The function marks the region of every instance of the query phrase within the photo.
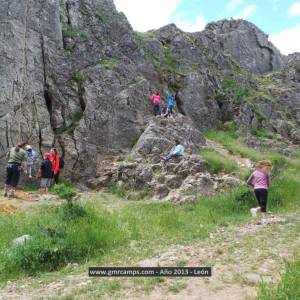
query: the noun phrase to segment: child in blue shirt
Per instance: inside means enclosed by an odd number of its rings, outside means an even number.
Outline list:
[[[184,156],[184,152],[185,150],[183,145],[181,145],[181,143],[177,140],[175,140],[175,144],[176,144],[175,148],[172,149],[170,153],[167,157],[162,157],[162,159],[166,162],[170,160],[175,157],[182,157]]]
[[[168,94],[168,106],[170,113],[170,115],[173,115],[173,110],[175,102],[174,96],[172,94]]]

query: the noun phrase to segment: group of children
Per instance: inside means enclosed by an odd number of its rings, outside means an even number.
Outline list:
[[[10,149],[6,156],[8,163],[7,163],[5,188],[4,192],[4,196],[15,197],[16,190],[19,180],[21,172],[22,171],[27,174],[29,178],[33,178],[33,167],[35,160],[37,157],[37,152],[33,150],[31,146],[26,143],[23,143],[19,145]],[[41,177],[40,185],[41,191],[47,193],[49,188],[54,180],[55,183],[58,183],[59,179],[60,169],[62,169],[64,165],[64,161],[58,154],[57,150],[53,148],[48,152],[44,153],[42,162],[39,168],[39,171],[37,177]]]
[[[12,148],[7,154],[8,165],[7,163],[7,173],[4,196],[13,197],[15,196],[15,192],[19,181],[21,171],[28,175],[29,178],[32,178],[33,165],[37,154],[28,143],[24,143]],[[272,162],[265,160],[257,162],[256,169],[247,180],[247,184],[252,187],[258,202],[258,207],[250,209],[250,211],[253,217],[256,217],[258,212],[265,214],[267,213],[268,190],[270,186],[270,175],[272,168]],[[40,166],[38,175],[41,179],[40,184],[41,191],[47,193],[54,179],[55,183],[58,183],[60,170],[64,164],[63,159],[58,154],[56,149],[52,148],[49,152],[44,153],[42,162]],[[169,155],[161,158],[166,162],[175,157],[184,157],[184,147],[179,140],[175,140],[175,144]]]
[[[151,101],[153,105],[154,109],[154,115],[157,116],[162,116],[168,118],[168,117],[172,117],[175,103],[175,99],[173,95],[172,94],[168,92],[167,95],[167,102],[162,104],[162,97],[158,91],[156,93],[151,96]]]

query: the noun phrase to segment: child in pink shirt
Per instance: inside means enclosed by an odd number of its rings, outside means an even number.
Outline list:
[[[161,96],[159,92],[156,92],[156,94],[154,94],[151,96],[151,100],[154,107],[154,115],[156,116],[160,115],[160,110]]]
[[[256,169],[247,180],[247,184],[253,187],[254,189],[255,194],[258,201],[259,207],[250,209],[252,216],[256,216],[257,212],[259,212],[266,213],[267,209],[268,190],[270,186],[270,174],[272,166],[271,162],[269,161],[265,161],[265,160],[257,163]]]

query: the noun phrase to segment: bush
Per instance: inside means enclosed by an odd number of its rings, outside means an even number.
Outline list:
[[[238,190],[234,196],[235,201],[241,205],[245,205],[248,207],[252,207],[256,205],[256,200],[254,192],[249,188],[247,187],[243,187]]]
[[[52,192],[56,194],[61,198],[67,200],[68,203],[71,203],[78,194],[76,190],[73,185],[66,183],[55,184],[51,189],[51,193]]]

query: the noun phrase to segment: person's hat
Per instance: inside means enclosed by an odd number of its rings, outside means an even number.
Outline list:
[[[27,150],[32,150],[32,147],[29,145],[28,145],[24,148]]]

